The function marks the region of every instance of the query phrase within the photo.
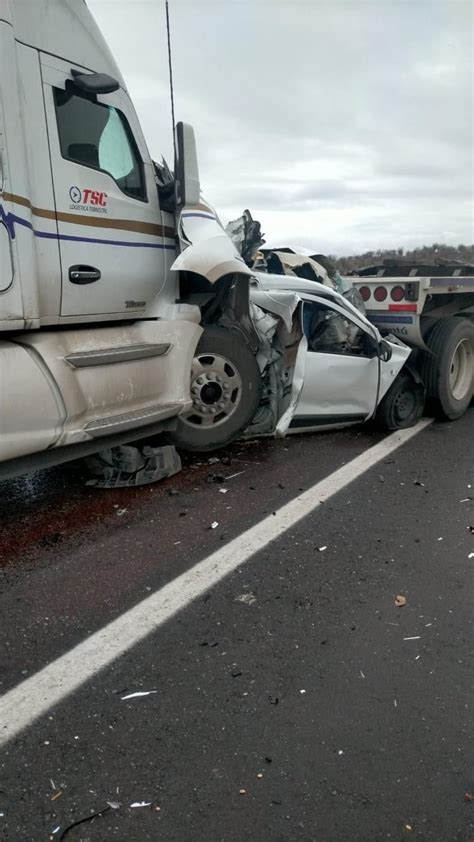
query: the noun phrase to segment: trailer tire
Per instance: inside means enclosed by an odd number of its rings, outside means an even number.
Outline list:
[[[418,423],[423,413],[425,402],[425,390],[423,384],[417,381],[409,371],[402,371],[397,377],[377,408],[375,419],[377,426],[389,431],[403,429],[413,426]]]
[[[430,351],[421,356],[420,373],[425,384],[428,396],[432,401],[435,413],[439,417],[450,420],[454,420],[462,416],[470,404],[474,390],[474,324],[467,319],[455,317],[440,320],[431,331],[425,341]]]
[[[224,328],[212,326],[205,329],[198,344],[193,362],[191,377],[191,396],[193,400],[193,410],[184,418],[179,417],[176,431],[168,434],[168,438],[180,449],[192,452],[208,452],[225,446],[249,425],[260,403],[262,386],[260,371],[255,357],[239,336]]]

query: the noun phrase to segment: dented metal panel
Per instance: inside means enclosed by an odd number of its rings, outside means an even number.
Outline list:
[[[252,273],[226,233],[222,227],[216,215],[208,205],[202,204],[197,206],[184,208],[179,215],[177,229],[180,242],[181,253],[171,266],[171,270],[193,272],[206,278],[210,283],[214,283],[225,275],[238,273],[250,277]]]

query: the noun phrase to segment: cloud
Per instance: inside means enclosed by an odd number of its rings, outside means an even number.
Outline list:
[[[251,0],[199,0],[173,0],[170,4],[176,109],[177,117],[195,125],[202,183],[206,196],[226,220],[248,206],[271,238],[280,238],[341,254],[371,248],[422,244],[429,241],[473,242],[473,132],[472,121],[473,77],[472,8],[469,0],[395,0]],[[164,4],[149,0],[87,0],[123,71],[153,156],[172,157]]]

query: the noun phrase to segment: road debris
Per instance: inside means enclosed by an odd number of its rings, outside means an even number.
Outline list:
[[[474,800],[474,793],[472,792],[466,792],[464,795],[464,801],[467,802],[473,802]]]
[[[224,494],[228,493],[228,489],[224,488],[220,488],[219,491],[220,493]]]
[[[327,548],[327,547],[325,544],[324,546],[318,547],[317,550],[318,552],[322,552],[326,550]]]
[[[405,606],[407,601],[405,596],[400,594],[398,594],[395,598],[394,602],[397,607],[401,607]]]
[[[117,509],[116,514],[116,516],[121,517],[125,514],[127,513],[128,509],[126,508],[120,508],[122,509]]]
[[[122,697],[121,696],[121,700],[126,700],[134,698],[147,696],[151,694],[155,694],[159,692],[156,690],[151,690],[149,691],[137,691],[126,695]]]
[[[89,815],[72,823],[66,827],[59,838],[59,842],[62,842],[71,829],[77,826],[90,821],[102,815],[112,808],[107,804],[104,808]]]
[[[148,802],[142,801],[140,802],[136,801],[138,802],[133,802],[130,804],[130,808],[142,808],[146,807],[151,806],[152,802]]]
[[[262,779],[263,777],[263,773],[259,772],[258,774],[257,772],[257,779]]]
[[[56,800],[62,795],[62,791],[60,790],[59,790],[51,797],[51,801],[55,801]]]
[[[251,605],[257,602],[257,598],[253,592],[246,592],[236,597],[234,601],[243,603],[249,605]]]
[[[120,809],[121,805],[121,803],[116,801],[107,801],[108,806],[113,810]]]
[[[245,473],[245,470],[241,470],[243,471],[240,471],[231,475],[227,476],[226,479],[232,479],[236,477]]]
[[[417,640],[421,639],[421,636],[412,636],[410,637],[404,637],[403,640],[406,641]]]
[[[242,795],[246,794],[246,789],[242,788],[240,789],[239,790],[239,794]]]
[[[474,534],[474,525],[473,527],[472,525],[467,527],[468,531],[470,531],[471,534]]]
[[[472,552],[468,554],[468,557],[469,559],[474,558],[474,552]]]
[[[224,475],[220,474],[209,474],[208,477],[207,482],[212,484],[213,483],[219,484],[224,483],[224,482],[226,478]]]
[[[159,447],[144,446],[140,448],[129,445],[123,445],[105,450],[84,460],[86,467],[93,478],[87,481],[87,485],[105,489],[140,486],[149,484],[172,476],[181,471],[182,465],[180,457],[173,445],[166,445]]]
[[[209,528],[212,529],[216,529],[219,525],[220,524],[216,521],[212,522]]]
[[[413,484],[416,486],[424,487],[425,485],[424,483],[418,480],[415,480]]]

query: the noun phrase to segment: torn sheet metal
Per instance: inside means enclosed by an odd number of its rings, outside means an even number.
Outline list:
[[[264,241],[262,236],[260,223],[252,218],[250,211],[245,210],[241,217],[229,223],[226,229],[239,252],[252,269],[265,271],[270,274],[294,276],[321,283],[333,289],[340,294],[347,297],[356,308],[365,314],[365,305],[358,290],[348,278],[343,278],[330,258],[313,250],[300,246],[278,246],[262,248]]]
[[[244,260],[223,228],[217,216],[210,206],[203,202],[196,206],[184,208],[180,213],[177,220],[177,228],[181,252],[170,268],[173,270],[194,272],[206,278],[210,283],[214,283],[225,275],[237,273],[251,277],[251,272]]]
[[[327,286],[333,287],[327,271],[323,266],[307,255],[296,254],[290,249],[275,250],[270,251],[262,250],[266,257],[268,270],[270,273],[275,272],[279,263],[283,271],[277,271],[276,274],[282,274],[293,275],[322,283]]]
[[[239,253],[243,258],[248,266],[252,268],[254,267],[258,251],[265,242],[261,230],[261,226],[258,221],[254,221],[249,210],[244,210],[242,216],[228,224],[225,229],[226,232],[234,244]]]
[[[302,332],[299,296],[290,292],[278,291],[274,294],[261,289],[255,283],[251,288],[251,315],[256,319],[255,326],[261,338],[260,356],[257,356],[262,373],[263,385],[263,395],[261,404],[251,424],[245,433],[245,437],[260,435],[284,435],[290,425],[299,397],[303,382],[306,353],[306,340]]]
[[[99,488],[115,488],[136,486],[149,484],[172,476],[180,471],[182,466],[180,457],[173,445],[167,445],[159,447],[123,445],[105,450],[84,460],[85,465],[93,477],[86,484]]]

